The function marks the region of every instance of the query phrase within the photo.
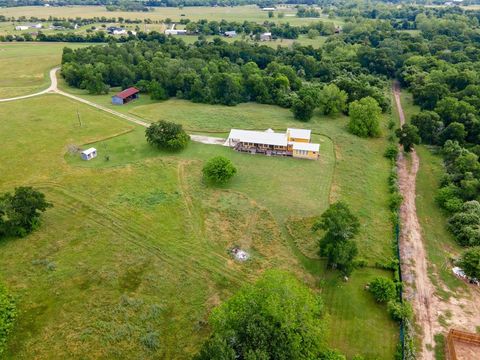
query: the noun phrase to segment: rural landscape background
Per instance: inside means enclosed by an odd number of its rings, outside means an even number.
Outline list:
[[[118,2],[113,11],[100,2],[25,3],[20,5],[0,0],[0,195],[26,185],[38,189],[53,206],[44,212],[37,227],[24,237],[0,232],[0,316],[8,300],[15,304],[14,322],[0,332],[0,359],[185,359],[195,357],[213,332],[211,314],[248,285],[256,284],[273,269],[289,273],[322,303],[322,346],[337,352],[304,358],[308,359],[445,359],[445,339],[451,329],[480,333],[480,288],[451,272],[461,263],[464,252],[478,247],[479,213],[468,223],[450,220],[479,198],[479,117],[480,12],[477,4],[392,4],[381,2],[319,1],[308,5],[246,2],[210,4],[143,4],[148,10],[131,9],[135,2]],[[226,139],[231,129],[284,131],[288,128],[312,129],[312,141],[321,144],[318,161],[237,152],[228,147],[195,141],[194,135]],[[346,204],[360,224],[353,240],[358,251],[350,272],[332,268],[331,259],[319,250],[327,229],[313,231],[321,216],[338,201]],[[193,138],[180,152],[154,147],[145,138],[145,128],[164,120],[178,124]],[[229,159],[238,172],[225,185],[206,182],[202,168],[210,159],[220,156]],[[365,106],[365,121],[375,117],[379,124],[375,134],[359,134],[352,126],[355,103]],[[395,285],[390,301],[379,301],[371,289],[375,279],[386,279]],[[131,85],[140,88],[140,98],[121,106],[111,104],[112,96]],[[333,83],[343,99],[337,110],[327,111],[326,87]],[[238,94],[233,85],[217,97],[213,79],[219,74],[239,84]],[[434,139],[418,115],[436,113],[438,130]],[[411,123],[418,136],[411,152],[401,140]],[[202,96],[187,88],[187,70],[198,75]],[[95,147],[100,155],[91,161],[82,160],[78,150]],[[260,79],[269,87],[261,97],[246,79]],[[193,22],[197,29],[184,35],[163,35],[168,28],[186,29]],[[232,256],[233,247],[245,250],[251,257],[243,263]],[[118,64],[120,81],[99,73]],[[462,359],[476,359],[478,348],[467,346]],[[17,25],[42,23],[42,29],[14,30]],[[123,35],[107,35],[108,26],[126,29]],[[0,218],[8,218],[5,198],[0,198]],[[360,101],[367,97],[377,104],[372,111]],[[223,33],[235,27],[237,34],[230,38]],[[399,305],[403,312],[397,316],[391,304]],[[259,40],[265,32],[273,34],[267,41]],[[312,12],[303,17],[301,8]],[[470,231],[456,229],[468,225]]]

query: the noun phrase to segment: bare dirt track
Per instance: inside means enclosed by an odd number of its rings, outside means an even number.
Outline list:
[[[475,331],[475,327],[480,325],[480,290],[474,288],[467,294],[456,294],[460,298],[452,297],[447,301],[443,301],[435,294],[436,290],[429,276],[428,270],[429,266],[425,246],[422,239],[422,232],[416,211],[416,176],[421,162],[416,152],[412,150],[409,160],[401,151],[398,160],[398,175],[400,191],[404,199],[400,210],[401,226],[400,241],[401,265],[404,283],[404,297],[411,302],[414,309],[417,324],[421,330],[422,345],[418,352],[418,359],[435,360],[433,350],[435,334],[445,333],[447,329],[439,322],[439,315],[451,314],[448,325],[454,328]],[[395,83],[393,90],[396,105],[401,125],[405,123],[405,116],[401,104],[399,83]],[[477,356],[467,360],[480,360],[480,354]]]

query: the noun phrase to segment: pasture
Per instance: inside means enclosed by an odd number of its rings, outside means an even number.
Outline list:
[[[346,133],[346,117],[325,117],[317,114],[308,125],[295,121],[290,111],[273,106],[249,103],[231,107],[200,104],[174,99],[157,103],[144,96],[138,101],[115,109],[149,121],[169,120],[181,123],[190,131],[224,137],[231,127],[262,129],[304,126],[314,130],[314,140],[321,143],[321,158],[317,162],[240,154],[223,147],[191,143],[185,151],[173,154],[156,151],[146,144],[143,129],[110,115],[56,95],[46,95],[38,98],[3,104],[0,108],[0,133],[6,134],[0,161],[0,192],[21,185],[33,185],[44,191],[55,206],[45,214],[41,228],[25,239],[11,239],[0,243],[0,277],[18,296],[21,315],[18,327],[9,344],[7,356],[21,359],[62,357],[73,358],[112,358],[138,356],[145,358],[189,358],[209,332],[205,322],[212,307],[229,297],[245,282],[253,281],[265,268],[278,267],[292,271],[322,294],[326,304],[328,321],[328,344],[351,356],[359,353],[374,358],[392,358],[398,338],[397,326],[364,289],[365,284],[379,274],[390,276],[389,272],[368,268],[357,270],[347,284],[315,257],[316,241],[304,219],[320,215],[332,200],[342,199],[348,202],[360,218],[362,227],[358,240],[361,256],[371,264],[391,258],[391,225],[388,220],[386,180],[390,166],[382,156],[386,142],[384,138],[365,140]],[[1,44],[0,60],[11,68],[3,73],[13,86],[0,92],[22,94],[46,87],[46,80],[31,81],[32,70],[44,74],[59,62],[63,44]],[[228,156],[240,170],[238,176],[224,188],[207,187],[200,178],[203,161],[215,155]],[[68,152],[72,145],[86,146],[93,143],[101,153],[97,159],[86,163]],[[233,261],[227,249],[238,244],[252,253],[253,260],[244,265]],[[111,95],[91,96],[62,84],[62,88],[109,107]],[[35,62],[32,54],[44,55],[49,61]],[[371,338],[383,338],[383,343],[372,348]],[[287,230],[295,222],[299,233]],[[78,127],[77,110],[84,126]]]
[[[225,7],[186,7],[182,8],[166,7],[155,7],[151,12],[140,12],[108,11],[102,6],[73,6],[51,7],[20,7],[2,8],[0,14],[9,17],[13,16],[17,18],[21,16],[43,18],[48,19],[49,16],[61,18],[71,18],[80,17],[84,18],[103,17],[122,17],[125,19],[150,19],[156,21],[164,20],[168,18],[175,22],[179,22],[182,19],[189,19],[193,21],[204,19],[219,21],[223,19],[229,21],[252,21],[256,22],[273,21],[280,23],[284,23],[288,22],[292,25],[302,25],[321,20],[327,22],[333,22],[336,24],[344,23],[339,19],[329,19],[328,17],[314,18],[299,18],[295,16],[296,9],[289,7],[283,7],[276,11],[274,18],[268,18],[268,12],[263,11],[258,7],[254,5],[247,6]],[[276,17],[278,12],[283,12],[285,17],[281,18]]]
[[[14,97],[31,93],[47,88],[49,84],[49,78],[48,73],[51,68],[58,66],[61,62],[62,49],[67,45],[64,43],[37,43],[33,44],[23,43],[0,43],[0,98]],[[86,44],[68,44],[74,48],[81,46],[86,46]]]

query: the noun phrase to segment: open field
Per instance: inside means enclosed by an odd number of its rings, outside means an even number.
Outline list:
[[[380,156],[381,140],[370,141],[354,138],[344,132],[344,119],[315,118],[311,126],[329,133],[335,141],[338,163],[333,174],[333,143],[327,137],[315,135],[322,143],[322,161],[315,162],[238,154],[226,148],[192,143],[184,152],[173,154],[157,152],[146,146],[143,131],[109,115],[55,95],[47,95],[34,99],[4,104],[0,109],[0,132],[9,135],[0,158],[2,177],[1,192],[24,183],[42,188],[55,207],[46,213],[41,229],[24,239],[12,239],[0,244],[1,279],[18,295],[21,313],[18,327],[9,344],[9,354],[21,359],[48,359],[56,356],[82,358],[140,356],[144,358],[188,358],[209,331],[203,324],[211,308],[229,296],[244,282],[253,280],[262,270],[271,267],[287,268],[311,284],[316,284],[323,294],[329,314],[328,342],[350,355],[360,353],[379,358],[392,359],[397,339],[396,325],[363,288],[366,282],[376,275],[390,273],[367,268],[357,271],[348,283],[341,281],[335,272],[326,271],[321,261],[314,278],[302,269],[282,229],[282,224],[290,215],[303,216],[320,213],[328,204],[329,178],[334,177],[335,195],[347,199],[360,214],[367,227],[380,227],[367,221],[381,210],[382,201],[361,201],[363,184],[375,184],[367,173],[385,169],[357,163],[359,151],[371,150],[359,158]],[[258,118],[261,126],[269,117],[273,125],[281,127],[295,123],[287,110],[248,103],[253,110],[245,116],[246,106],[226,108],[195,104],[174,100],[155,105],[171,120],[175,115],[186,124],[193,111],[207,129],[207,114],[218,114],[210,126],[222,130],[221,124],[233,118],[238,126]],[[218,153],[230,157],[239,168],[239,174],[226,189],[216,189],[202,183],[200,173],[202,161]],[[96,143],[101,155],[87,164],[68,154],[68,144]],[[373,255],[390,251],[390,237],[382,238],[377,228],[371,239],[362,234],[359,244],[365,254],[369,250],[363,242],[377,240]],[[226,251],[236,243],[253,253],[253,260],[245,264],[234,263]],[[78,128],[76,118],[78,108],[84,126]],[[106,142],[100,138],[129,131]],[[378,347],[372,345],[371,338],[383,338]],[[112,158],[107,162],[103,157],[106,152]],[[295,180],[296,176],[302,178],[302,187]],[[382,199],[381,187],[376,190]]]
[[[67,44],[61,43],[36,43],[32,44],[26,43],[0,43],[0,98],[13,97],[33,93],[48,87],[49,81],[48,73],[51,68],[60,65],[62,50]],[[70,47],[76,48],[80,46],[85,46],[89,44],[68,44]]]
[[[252,5],[247,6],[227,7],[192,7],[178,8],[168,7],[160,8],[156,7],[152,12],[124,12],[120,11],[110,12],[106,10],[104,6],[76,6],[54,7],[18,7],[4,8],[0,9],[0,14],[9,17],[13,16],[17,18],[20,16],[43,18],[48,18],[49,16],[71,18],[80,17],[84,18],[101,17],[122,17],[126,19],[141,19],[164,20],[168,17],[175,22],[177,22],[184,18],[194,21],[202,19],[215,20],[219,21],[223,19],[230,21],[252,21],[256,22],[273,21],[280,23],[289,23],[293,25],[297,25],[308,24],[317,21],[333,22],[338,25],[343,22],[339,19],[328,19],[327,17],[315,18],[299,18],[295,16],[297,10],[293,8],[283,8],[279,11],[286,13],[284,18],[268,18],[268,12],[262,11],[259,7]]]

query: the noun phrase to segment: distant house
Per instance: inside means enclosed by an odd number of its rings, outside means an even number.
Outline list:
[[[265,7],[261,9],[263,10],[261,11],[274,11],[277,9],[273,7]]]
[[[232,38],[237,36],[237,35],[236,31],[225,31],[224,34],[225,38],[226,37]]]
[[[166,30],[165,31],[165,35],[185,35],[187,34],[187,30],[181,29],[168,29]]]
[[[138,89],[134,87],[130,87],[117,94],[112,97],[112,104],[118,105],[122,105],[127,103],[139,97],[139,91]]]
[[[97,151],[94,147],[87,149],[81,152],[81,157],[83,160],[87,160],[87,161],[92,159],[96,157],[97,157]]]
[[[128,31],[123,28],[112,26],[107,28],[107,33],[113,35],[126,35]]]
[[[298,158],[317,160],[319,156],[320,145],[315,143],[310,143],[311,135],[311,130],[290,128],[284,133],[277,133],[270,129],[263,131],[256,131],[232,129],[224,145],[231,147],[240,152],[246,152],[254,154],[260,153],[270,156],[290,156]]]
[[[260,41],[268,41],[272,40],[272,36],[271,32],[266,32],[261,34],[260,35]]]
[[[15,26],[15,30],[19,30],[21,31],[26,30],[31,28],[34,29],[40,29],[44,26],[40,23],[36,23],[38,24],[27,24]]]
[[[20,26],[15,26],[15,30],[19,31],[28,30],[29,28],[29,26],[25,25],[18,25]]]

